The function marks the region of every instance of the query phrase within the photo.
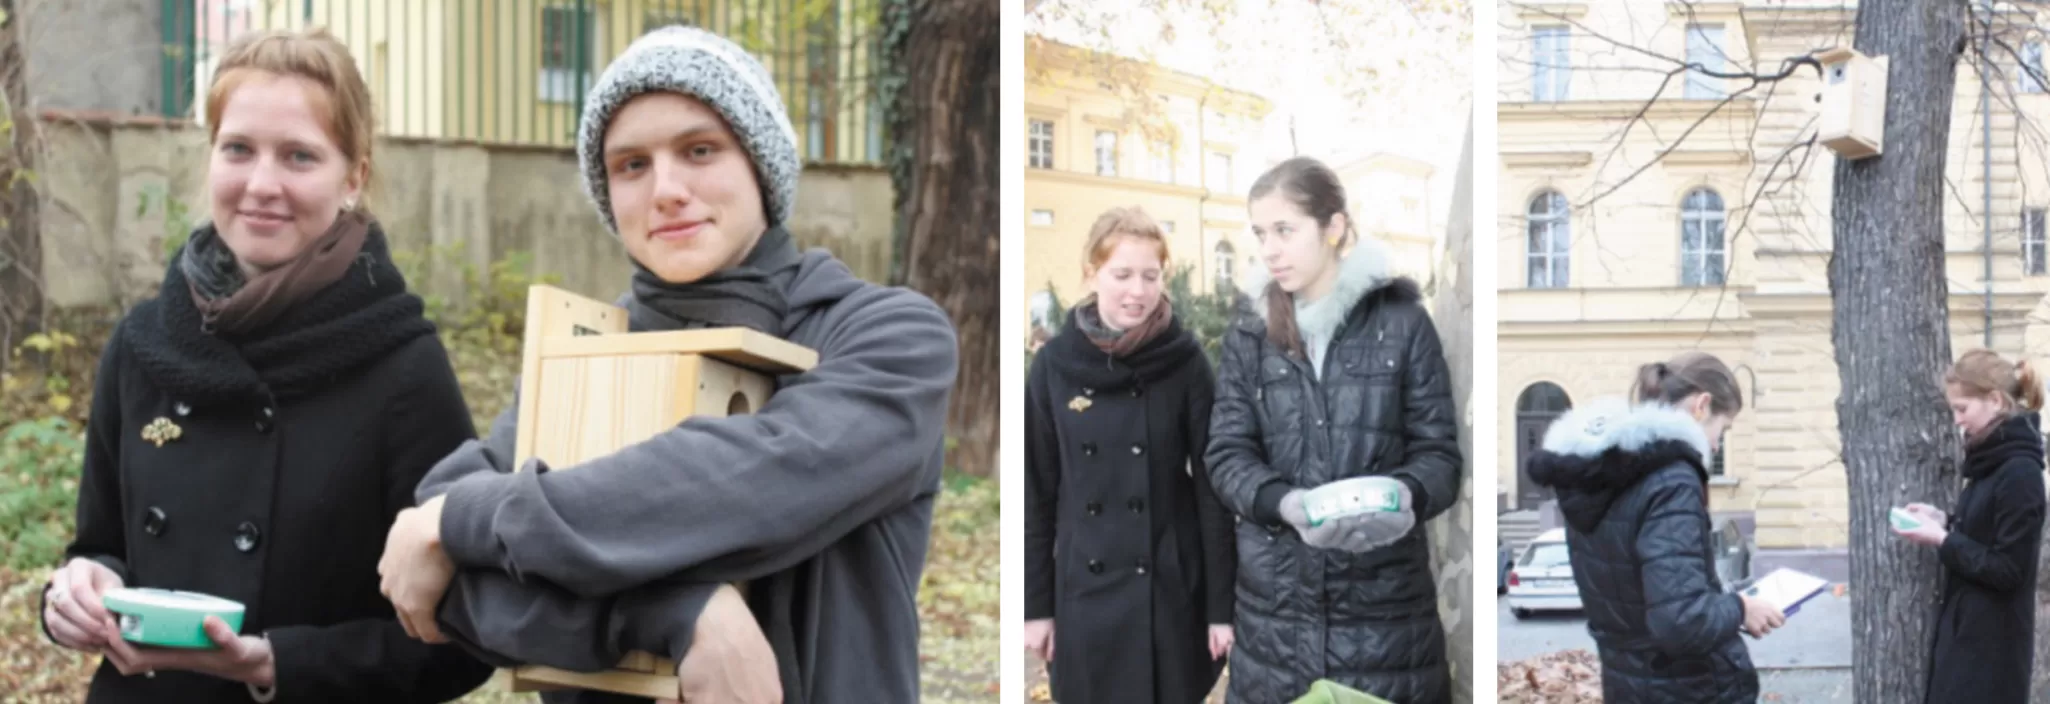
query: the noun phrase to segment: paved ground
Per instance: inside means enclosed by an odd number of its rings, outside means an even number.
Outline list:
[[[1746,640],[1754,663],[1760,668],[1764,702],[1810,704],[1852,701],[1850,599],[1826,594],[1815,597],[1787,621],[1786,626],[1761,640]],[[1595,650],[1581,613],[1536,614],[1531,618],[1519,621],[1510,614],[1506,598],[1498,599],[1498,658],[1501,663],[1561,650],[1578,649]]]

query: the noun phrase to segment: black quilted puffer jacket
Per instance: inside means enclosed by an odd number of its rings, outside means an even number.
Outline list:
[[[1759,701],[1759,681],[1741,634],[1743,608],[1739,596],[1724,592],[1714,571],[1704,460],[1710,449],[1702,428],[1687,413],[1656,405],[1627,406],[1619,400],[1608,400],[1568,412],[1547,431],[1542,450],[1530,459],[1529,475],[1536,483],[1555,489],[1564,519],[1572,569],[1583,602],[1589,630],[1600,650],[1605,703],[1749,703]]]
[[[1324,355],[1320,379],[1308,361],[1292,358],[1265,338],[1264,321],[1250,314],[1227,334],[1211,421],[1211,440],[1206,458],[1219,499],[1241,519],[1235,531],[1238,554],[1234,648],[1230,657],[1230,701],[1259,704],[1294,701],[1321,677],[1403,704],[1450,702],[1450,681],[1423,523],[1455,503],[1461,480],[1456,411],[1440,340],[1412,282],[1382,277],[1357,251],[1349,257],[1336,295],[1350,301]],[[1392,475],[1408,484],[1414,496],[1417,527],[1393,545],[1361,554],[1310,548],[1278,516],[1278,501],[1290,488],[1311,488],[1338,479],[1369,475]]]

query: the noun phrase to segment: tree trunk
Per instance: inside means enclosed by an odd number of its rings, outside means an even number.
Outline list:
[[[1473,700],[1473,610],[1470,596],[1475,575],[1473,553],[1474,478],[1470,416],[1465,413],[1472,399],[1473,325],[1471,185],[1472,181],[1473,122],[1471,116],[1454,183],[1442,254],[1433,272],[1432,319],[1438,330],[1452,379],[1452,392],[1460,410],[1459,446],[1464,462],[1460,497],[1453,507],[1427,525],[1434,573],[1440,595],[1440,615],[1446,631],[1448,661],[1452,664],[1454,704],[1467,704]]]
[[[949,466],[977,476],[989,476],[997,464],[999,436],[999,369],[997,324],[999,312],[999,38],[1001,25],[998,4],[987,0],[908,0],[886,4],[885,21],[903,18],[901,41],[890,47],[896,74],[902,78],[889,125],[901,162],[892,170],[902,246],[903,283],[935,299],[955,323],[960,343],[960,370],[949,413]]]
[[[1951,360],[1944,265],[1943,178],[1959,44],[1965,33],[1965,5],[1955,1],[1867,0],[1859,5],[1854,47],[1866,55],[1891,57],[1883,157],[1836,164],[1833,203],[1833,251],[1828,270],[1833,306],[1833,343],[1841,381],[1837,412],[1848,482],[1851,584],[1854,591],[1853,629],[1855,701],[1922,702],[1941,577],[1935,550],[1901,541],[1889,531],[1887,508],[1917,500],[1948,508],[1957,496],[1959,443],[1943,396],[1942,375]]]
[[[29,334],[40,329],[44,303],[42,285],[42,258],[35,173],[36,124],[30,113],[27,93],[25,31],[18,3],[0,0],[0,67],[0,371],[5,369],[10,350]]]

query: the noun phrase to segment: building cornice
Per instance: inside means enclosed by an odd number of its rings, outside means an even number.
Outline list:
[[[1200,198],[1206,193],[1200,188],[1176,184],[1168,184],[1133,178],[1100,176],[1087,173],[1080,173],[1056,169],[1026,169],[1026,181],[1028,185],[1033,181],[1038,180],[1100,188],[1135,190],[1164,195]]]
[[[1525,24],[1540,24],[1582,20],[1588,11],[1588,6],[1583,3],[1535,2],[1531,3],[1514,3],[1515,13]]]
[[[1578,168],[1587,166],[1592,163],[1592,151],[1540,151],[1518,152],[1504,151],[1499,154],[1503,165],[1512,168]]]
[[[1713,109],[1725,119],[1741,120],[1756,117],[1757,101],[1751,98],[1735,98],[1724,104],[1721,99],[1707,100],[1661,99],[1647,106],[1645,100],[1572,100],[1555,102],[1505,101],[1498,104],[1498,121],[1503,122],[1527,122],[1566,121],[1586,119],[1631,119],[1641,115],[1647,119],[1700,119]]]

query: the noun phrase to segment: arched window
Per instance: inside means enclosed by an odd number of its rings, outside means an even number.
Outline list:
[[[1713,189],[1698,188],[1691,191],[1684,197],[1681,209],[1681,286],[1719,286],[1725,283],[1727,260],[1724,201]]]
[[[1549,382],[1538,382],[1527,387],[1517,398],[1515,409],[1518,475],[1516,489],[1516,503],[1519,508],[1532,508],[1551,498],[1551,492],[1532,481],[1528,475],[1529,458],[1539,450],[1546,431],[1556,418],[1571,408],[1571,400],[1563,389]]]
[[[1526,388],[1519,396],[1516,407],[1518,413],[1551,416],[1559,415],[1571,409],[1571,399],[1561,387],[1548,382],[1538,382]]]
[[[1546,191],[1532,198],[1527,210],[1527,286],[1531,288],[1563,288],[1568,286],[1570,266],[1570,217],[1568,204],[1564,196],[1554,191]]]
[[[1232,245],[1227,241],[1220,240],[1213,249],[1213,253],[1215,264],[1215,282],[1220,289],[1235,287],[1234,266],[1235,251]]]

